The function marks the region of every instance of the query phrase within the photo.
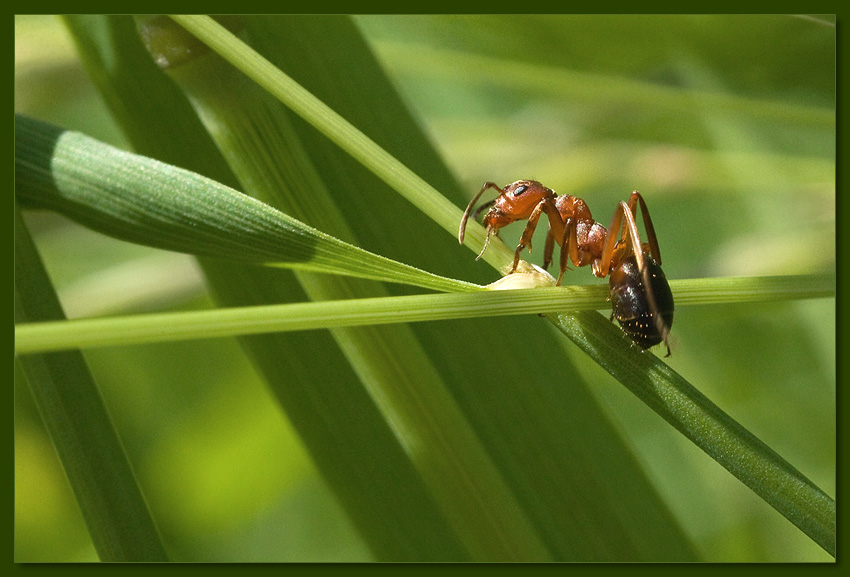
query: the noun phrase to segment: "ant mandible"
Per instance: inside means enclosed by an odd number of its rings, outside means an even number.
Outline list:
[[[642,196],[635,190],[627,202],[619,202],[608,230],[594,220],[585,201],[569,194],[559,196],[551,189],[534,180],[519,180],[503,188],[487,181],[469,203],[461,219],[458,240],[463,243],[468,220],[475,204],[485,191],[491,188],[500,192],[497,198],[481,205],[471,216],[474,221],[484,209],[490,208],[482,220],[487,232],[484,245],[476,260],[483,255],[492,236],[497,236],[501,228],[515,221],[528,220],[516,250],[510,274],[516,271],[522,250],[527,247],[531,252],[531,240],[541,215],[545,213],[549,222],[544,251],[544,270],[551,263],[555,242],[560,246],[560,273],[556,284],[560,285],[570,260],[575,267],[590,265],[594,275],[600,278],[609,277],[609,288],[612,305],[612,319],[616,318],[625,333],[643,350],[663,342],[670,357],[668,337],[673,318],[674,306],[672,293],[661,267],[660,251],[652,222]],[[635,219],[638,205],[641,210],[648,243],[641,242]]]

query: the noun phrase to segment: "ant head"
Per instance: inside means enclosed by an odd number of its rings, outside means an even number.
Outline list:
[[[503,192],[500,198],[505,197],[509,197],[517,201],[521,196],[527,198],[535,198],[538,202],[548,196],[555,196],[554,192],[550,189],[544,186],[540,182],[533,180],[519,180],[504,187]]]
[[[470,201],[462,217],[457,238],[461,244],[464,240],[466,226],[470,215],[474,221],[484,209],[489,209],[482,222],[488,232],[487,240],[501,228],[513,222],[529,218],[536,207],[547,198],[554,202],[557,195],[552,190],[533,180],[519,180],[503,188],[492,182],[485,182],[481,189]],[[473,213],[473,207],[484,192],[491,188],[498,190],[500,195],[495,199],[480,205]]]
[[[547,198],[555,199],[556,195],[552,190],[533,180],[520,180],[506,186],[501,192],[498,198],[492,202],[492,207],[484,218],[483,223],[488,229],[497,230],[515,221],[528,218],[540,202]]]

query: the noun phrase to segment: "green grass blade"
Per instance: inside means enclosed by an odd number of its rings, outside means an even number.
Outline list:
[[[563,388],[541,391],[540,386],[569,372],[565,361],[546,378],[533,378],[530,394],[519,402],[505,380],[498,384],[499,391],[460,354],[455,354],[446,370],[457,379],[482,389],[479,395],[464,392],[464,404],[485,426],[495,418],[480,410],[491,398],[500,405],[491,415],[517,422],[528,414],[539,415],[539,424],[552,423],[548,430],[535,429],[533,436],[505,451],[505,447],[490,442],[490,450],[513,475],[518,473],[527,485],[521,496],[540,526],[549,526],[546,536],[550,546],[559,551],[559,558],[599,559],[671,558],[691,558],[690,550],[676,530],[663,505],[640,478],[640,473],[614,433],[603,425],[604,417],[585,391]],[[463,343],[457,350],[473,341],[483,354],[499,347],[498,329],[484,338],[470,327],[461,332],[454,331],[450,337],[433,335],[432,343],[456,340]],[[576,467],[576,451],[569,449],[562,452],[528,451],[529,446],[563,446],[565,442],[586,454],[590,461],[580,467],[584,473],[578,478],[569,472]],[[621,502],[616,509],[598,507],[596,496],[599,486],[621,478],[630,480],[626,486],[609,487],[606,491],[606,502]],[[574,524],[575,503],[590,505],[594,512],[584,515],[588,523]],[[608,540],[597,533],[604,528],[632,533],[628,540]],[[554,343],[541,342],[530,349],[539,354],[558,350]],[[439,265],[455,270],[468,268],[434,254]],[[400,143],[415,143],[408,134],[394,134],[399,130],[396,124],[389,132]],[[609,458],[603,463],[591,459],[597,445]],[[576,416],[585,423],[579,429],[588,435],[575,435]],[[392,207],[394,200],[387,198],[380,202],[380,209]],[[412,145],[411,150],[419,159],[435,156],[424,155]],[[425,245],[434,246],[429,234],[423,234]],[[468,405],[475,397],[486,398],[476,406]],[[569,502],[562,500],[565,490],[573,497]],[[625,523],[625,519],[641,519],[637,525]],[[356,180],[348,180],[341,188],[349,188]],[[402,249],[415,250],[417,246],[409,243]],[[361,191],[379,190],[373,184]],[[510,436],[518,442],[517,431],[512,430]],[[575,416],[562,414],[566,407]],[[525,475],[533,469],[543,473]]]
[[[611,427],[552,338],[541,338],[532,324],[490,322],[485,326],[457,325],[447,328],[424,322],[413,327],[451,387],[507,478],[558,559],[692,559],[691,550]],[[401,103],[353,27],[343,18],[281,18],[248,20],[251,40],[267,55],[356,124],[368,128],[369,135],[441,189],[456,197],[446,219],[459,217],[458,203],[463,196]],[[430,263],[424,267],[458,278],[473,273],[465,260],[446,257],[467,252],[457,245],[454,223],[449,234],[434,228],[426,216],[411,210],[408,204],[310,127],[295,123],[308,151],[322,162],[322,175],[346,215],[356,215],[350,223],[366,246],[382,246],[390,255],[406,254],[405,262]],[[524,346],[510,347],[511,363],[500,363],[497,378],[480,365],[507,346],[506,337]],[[326,38],[323,45],[281,45],[279,39],[293,35]],[[624,539],[608,539],[612,531],[630,535]],[[603,463],[594,457],[601,452],[609,456]],[[580,508],[583,523],[574,522]],[[604,504],[597,498],[601,491],[606,495]],[[553,363],[540,363],[541,358],[553,359]],[[376,113],[375,102],[381,102],[380,113]]]
[[[471,318],[560,313],[567,311],[590,311],[607,307],[607,292],[602,285],[503,290],[484,290],[469,294],[445,294],[387,297],[249,307],[204,311],[155,314],[103,319],[89,319],[20,325],[15,328],[15,348],[17,355],[57,350],[279,332]],[[829,297],[835,294],[834,278],[825,274],[795,277],[720,279],[671,281],[671,286],[678,301],[693,304],[749,302],[766,302],[780,300]],[[677,374],[673,383],[682,386],[683,380]],[[631,381],[627,381],[630,391],[638,387]]]
[[[41,355],[29,355],[16,359],[16,367],[25,373],[35,400],[75,495],[98,555],[102,561],[119,562],[139,561],[154,562],[168,561],[168,556],[96,385],[79,350]],[[16,210],[15,233],[15,321],[22,323],[64,318],[62,310],[25,225]]]
[[[597,217],[633,187],[651,194],[669,278],[781,274],[796,295],[834,295],[834,274],[816,280],[795,275],[834,269],[834,31],[793,16],[609,16],[413,17],[373,16],[351,19],[332,17],[244,18],[240,38],[461,208],[481,181],[536,176],[554,188],[589,200]],[[711,560],[823,560],[827,554],[661,419],[656,419],[556,331],[540,330],[542,319],[520,316],[409,325],[541,536],[558,560],[693,560],[686,533]],[[756,302],[789,292],[771,278],[689,280],[673,287],[679,304],[671,365],[823,487],[834,483],[834,305],[830,302],[683,308],[688,303]],[[240,337],[377,559],[454,560],[465,558],[451,527],[440,515],[426,486],[327,330]],[[136,151],[243,190],[175,86],[167,82],[141,47],[130,18],[68,16],[87,68]],[[301,220],[352,244],[441,275],[485,284],[495,277],[454,241],[454,227],[439,227],[306,123],[293,118],[293,126],[353,233],[353,238],[293,213]],[[16,24],[16,108],[91,133],[101,133],[102,111],[75,98],[81,80],[74,61],[66,56],[41,68],[21,57]],[[233,307],[307,300],[293,273],[203,258],[202,265],[218,303]],[[622,348],[621,333],[597,314],[572,313],[575,330]],[[208,559],[209,535],[171,532],[183,560]],[[269,559],[286,558],[289,543],[274,541],[295,534],[272,529],[236,554],[264,549]],[[810,532],[829,544],[829,508],[784,501],[814,520]],[[150,501],[162,528],[188,519],[187,510]],[[662,370],[660,411],[667,400],[689,395],[687,387]],[[92,352],[91,359],[116,354],[132,366],[145,357],[146,347]],[[64,347],[59,324],[18,326],[18,335],[48,327],[46,338]],[[388,80],[355,30],[362,30],[395,75]],[[413,120],[392,88],[396,85],[422,117]],[[143,384],[156,389],[161,371],[155,359]],[[492,42],[521,30],[536,30],[521,42]],[[782,500],[782,472],[765,488]],[[446,159],[465,182],[462,192],[439,158]],[[218,558],[247,537],[237,528]],[[313,200],[309,190],[294,186],[296,204]],[[38,247],[50,250],[52,230],[41,230]],[[224,87],[238,103],[244,80]],[[496,242],[494,266],[511,251]],[[409,286],[387,285],[390,294],[408,294]],[[587,270],[570,274],[570,282],[591,276]],[[444,204],[448,224],[459,209]],[[420,125],[441,148],[435,154]],[[504,230],[509,247],[518,231]],[[202,352],[208,343],[180,349]],[[156,458],[140,474],[146,481]],[[681,425],[696,422],[677,414]],[[699,412],[698,399],[686,406]]]
[[[555,326],[567,336],[640,399],[735,476],[833,556],[836,552],[836,502],[755,436],[730,417],[656,356],[631,348],[625,354],[620,350],[626,337],[600,313],[583,312],[572,315],[558,314],[551,319]]]
[[[199,17],[174,17],[177,21],[267,89],[330,139],[420,207],[445,229],[450,230],[450,210],[433,209],[434,205],[420,200],[425,197],[432,198],[438,193],[418,182],[408,170],[361,133],[281,72],[275,70],[273,65],[240,43],[210,19]],[[828,538],[816,531],[810,534],[817,542],[829,550]],[[503,267],[504,254],[500,253],[490,262],[499,268]],[[580,317],[579,324],[584,326],[586,317]],[[589,330],[592,325],[588,324],[582,330]],[[405,175],[399,178],[394,177],[399,174]],[[607,364],[615,362],[613,357]],[[812,119],[803,119],[806,123]]]
[[[122,151],[81,134],[56,128],[26,117],[16,117],[16,160],[17,198],[24,206],[54,209],[105,234],[155,247],[237,261],[273,264],[284,267],[408,283],[440,290],[473,289],[474,285],[440,277],[367,252],[315,230],[262,203],[207,178],[155,160]]]
[[[681,305],[759,302],[767,302],[779,300],[824,298],[835,297],[836,291],[836,280],[833,274],[768,276],[758,277],[730,277],[720,278],[675,280],[670,283],[675,287],[676,303]]]
[[[294,336],[281,334],[246,337],[241,340],[310,451],[311,456],[376,558],[393,561],[456,561],[469,559],[399,442],[329,333],[312,331]],[[141,152],[238,186],[237,181],[205,132],[185,98],[153,63],[138,38],[134,23],[129,17],[66,17],[94,77],[120,123]],[[303,290],[289,271],[272,271],[206,259],[201,262],[218,302],[240,306],[306,300]],[[132,76],[108,64],[116,60],[125,63]],[[372,474],[376,467],[388,474]],[[188,124],[192,130],[175,130]],[[273,534],[268,541],[285,537]],[[127,116],[139,115],[143,122]]]
[[[209,17],[203,16],[171,16],[179,23],[300,116],[371,171],[447,231],[456,234],[462,212],[429,184],[337,113],[315,97],[288,76]],[[501,269],[512,260],[511,251],[498,242],[481,258]],[[483,246],[484,230],[478,225],[472,222],[466,236],[474,242],[467,243],[475,247]]]
[[[693,90],[599,73],[591,73],[525,62],[512,61],[437,47],[410,43],[390,42],[380,44],[379,49],[390,68],[422,76],[432,83],[437,79],[450,80],[447,69],[439,64],[448,60],[454,64],[450,75],[461,74],[469,81],[508,92],[590,103],[605,99],[622,106],[649,107],[676,113],[687,112],[697,107],[725,112],[742,119],[756,118],[770,122],[789,122],[826,129],[834,127],[836,110],[796,104],[781,103],[766,99],[745,98],[725,92],[712,92]]]
[[[550,555],[446,388],[442,378],[410,329],[402,325],[337,329],[331,332],[409,453],[411,459],[473,559],[508,560],[546,560]],[[186,91],[247,192],[343,238],[355,238],[353,234],[291,126],[286,110],[221,60],[207,57],[184,62],[171,75]],[[338,277],[298,275],[305,292],[314,300],[337,299],[386,295],[383,288]],[[172,43],[178,44],[187,34],[175,25]],[[233,99],[228,91],[236,87],[241,97]]]

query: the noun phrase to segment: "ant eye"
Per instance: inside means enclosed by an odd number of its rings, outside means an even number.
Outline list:
[[[514,190],[513,195],[514,196],[518,196],[525,192],[528,188],[529,187],[525,185],[521,185]]]

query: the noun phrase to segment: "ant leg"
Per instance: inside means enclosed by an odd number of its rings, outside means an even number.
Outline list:
[[[484,244],[479,254],[477,255],[475,260],[479,260],[483,255],[489,245],[491,236],[499,234],[493,231],[490,227],[486,229],[487,234],[486,235]]]
[[[484,183],[480,190],[470,201],[462,217],[460,224],[458,236],[459,243],[463,244],[465,236],[465,229],[472,210],[475,204],[485,191],[491,188],[498,190],[500,194],[504,194],[504,190],[494,183],[489,181]],[[496,202],[494,200],[493,203],[489,203],[488,206]],[[474,213],[477,217],[478,212]]]
[[[601,255],[592,265],[592,270],[595,276],[602,278],[606,277],[611,269],[615,248],[619,245],[626,242],[627,230],[621,230],[623,226],[623,209],[624,203],[620,202],[617,206],[606,236],[604,241],[603,248]],[[625,211],[630,213],[627,204]]]
[[[478,207],[472,215],[472,220],[477,220],[480,213],[486,209],[488,209],[496,204],[498,197],[497,198],[482,204]]]
[[[647,237],[650,253],[653,259],[659,267],[662,264],[659,247],[655,231],[648,208],[642,196],[638,191],[633,191],[628,202],[628,206],[633,216],[636,216],[636,209],[638,204],[641,210],[643,222]],[[657,329],[661,335],[667,349],[668,358],[671,354],[667,338],[669,332],[669,328],[665,323],[658,311],[653,292],[649,283],[648,272],[644,269],[642,273],[644,283],[648,288],[647,292],[649,304],[655,315]],[[634,229],[632,236],[637,237],[636,224],[629,227]],[[642,246],[639,252],[643,252]]]
[[[660,313],[652,286],[649,270],[632,209],[627,203],[620,201],[612,221],[604,247],[598,276],[604,277],[609,272],[618,242],[618,237],[625,239],[634,255],[636,263],[641,274],[643,284],[646,290],[647,301],[657,329],[669,351],[669,345],[667,339],[669,329]],[[639,194],[636,198],[641,202],[644,215],[648,214]],[[622,226],[622,235],[616,234]],[[657,240],[655,240],[655,247],[657,250]],[[654,260],[656,255],[652,255]]]
[[[551,226],[550,226],[547,232],[545,243],[544,254],[543,269],[547,270],[552,261],[552,257],[554,250],[555,238]]]
[[[529,216],[528,221],[515,252],[513,264],[509,274],[515,272],[520,258],[521,251],[527,246],[530,254],[532,248],[531,241],[539,220],[541,214],[546,206],[546,199],[537,205]]]
[[[641,209],[644,226],[646,233],[651,255],[658,265],[662,264],[660,255],[660,251],[656,235],[648,209],[644,200],[638,191],[633,191],[628,202],[628,206],[633,216],[636,218],[636,210],[638,203]]]
[[[645,262],[642,245],[632,211],[626,203],[621,201],[618,205],[609,228],[598,264],[594,263],[594,274],[601,278],[605,277],[610,270],[615,252],[615,249],[619,249],[622,243],[630,243],[640,270],[645,270]]]
[[[577,220],[571,217],[567,222],[563,241],[561,242],[560,265],[560,273],[555,286],[560,286],[564,275],[568,267],[568,256],[575,266],[579,266],[577,234]]]
[[[564,216],[556,202],[549,199],[544,199],[542,209],[547,215],[549,222],[544,253],[543,269],[547,269],[551,263],[556,241],[559,247],[563,245],[567,232],[565,228]]]

